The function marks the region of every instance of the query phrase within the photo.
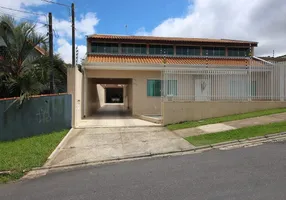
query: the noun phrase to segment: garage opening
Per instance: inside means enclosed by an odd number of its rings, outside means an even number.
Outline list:
[[[105,103],[121,103],[125,102],[123,100],[123,90],[125,89],[121,88],[106,88],[105,91]]]
[[[130,116],[132,115],[132,79],[112,78],[89,78],[87,82],[86,99],[87,97],[85,111],[87,117],[95,117],[100,119],[105,118],[111,119],[113,117],[118,117],[118,118]]]

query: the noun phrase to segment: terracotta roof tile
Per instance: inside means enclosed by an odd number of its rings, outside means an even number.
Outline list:
[[[205,64],[214,65],[219,65],[223,66],[226,65],[231,66],[229,65],[236,66],[245,66],[249,64],[249,59],[239,58],[214,58],[214,57],[206,59],[205,57],[200,57],[202,58],[196,57],[166,57],[165,59],[165,63],[167,64],[182,65],[207,65]],[[145,64],[164,64],[164,57],[147,56],[143,56],[111,55],[96,55],[92,54],[87,56],[87,63],[124,63]]]
[[[136,36],[116,35],[112,35],[96,34],[92,34],[94,35],[89,35],[88,38],[96,39],[111,40],[137,40],[156,41],[160,41],[179,42],[198,42],[215,43],[242,44],[247,44],[247,45],[251,44],[257,46],[258,43],[253,41],[236,40],[226,39],[219,39],[199,38],[192,38],[172,37],[166,37],[146,36]]]

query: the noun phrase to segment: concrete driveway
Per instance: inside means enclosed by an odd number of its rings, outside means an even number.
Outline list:
[[[81,120],[77,124],[77,128],[95,128],[116,127],[148,127],[146,126],[153,127],[157,127],[162,126],[162,125],[143,120],[133,117],[130,111],[126,110],[126,108],[124,108],[124,105],[120,103],[118,104],[112,103],[114,104],[106,104],[97,110],[97,111],[94,115]]]
[[[165,153],[182,150],[191,149],[193,146],[180,137],[163,127],[139,127],[135,128],[97,128],[73,129],[56,155],[46,163],[45,167],[64,165],[77,164],[87,162],[91,162],[102,161],[111,159],[126,158],[161,153]]]

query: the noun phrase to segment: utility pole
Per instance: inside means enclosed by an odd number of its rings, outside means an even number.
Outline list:
[[[75,63],[76,65],[75,60],[75,11],[74,4],[73,2],[71,6],[72,16],[72,67],[75,67]]]
[[[54,92],[54,80],[53,63],[53,35],[52,18],[52,14],[50,11],[48,16],[49,18],[49,49],[50,65],[50,93],[53,94]]]

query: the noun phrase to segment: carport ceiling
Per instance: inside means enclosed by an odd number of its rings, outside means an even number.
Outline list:
[[[110,78],[94,78],[93,81],[95,81],[96,84],[128,84],[130,79],[120,79],[114,78],[116,79],[112,78],[108,79]]]

